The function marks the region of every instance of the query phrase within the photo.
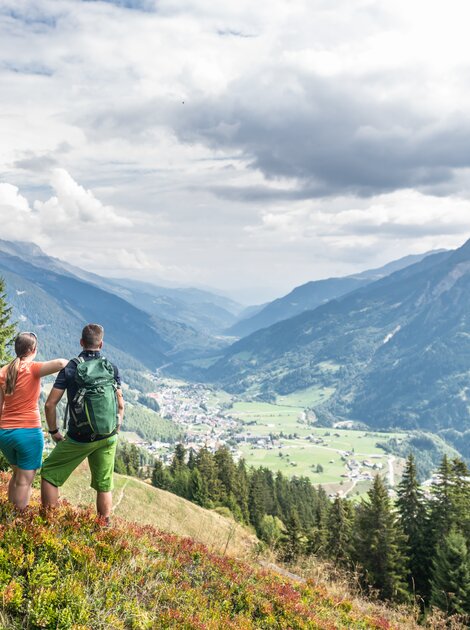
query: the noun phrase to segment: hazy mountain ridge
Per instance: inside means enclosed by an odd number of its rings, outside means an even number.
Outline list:
[[[13,309],[13,318],[21,329],[32,329],[40,333],[43,356],[76,353],[79,334],[85,321],[97,321],[103,324],[106,330],[106,347],[108,356],[118,361],[120,365],[140,369],[146,367],[152,370],[169,361],[169,357],[188,351],[197,352],[218,344],[211,337],[182,322],[166,320],[144,311],[113,293],[104,290],[97,285],[75,275],[67,268],[62,269],[62,262],[49,257],[33,244],[23,243],[10,243],[2,241],[0,245],[0,273],[7,282],[7,298]]]
[[[114,294],[138,308],[161,320],[166,320],[187,325],[201,332],[207,336],[221,332],[236,321],[238,314],[245,308],[229,298],[200,289],[161,287],[151,283],[127,279],[106,278],[97,274],[84,270],[70,263],[47,255],[36,244],[20,241],[11,242],[0,239],[0,251],[19,258],[39,268],[74,278],[93,285],[103,290]]]
[[[419,262],[427,256],[437,252],[428,252],[421,255],[410,255],[389,263],[379,268],[368,270],[345,277],[335,277],[322,280],[311,281],[295,288],[288,294],[271,302],[263,307],[253,315],[246,317],[227,330],[227,334],[242,337],[283,320],[288,319],[308,310],[312,310],[333,299],[337,299],[349,293],[399,270]]]
[[[336,393],[321,410],[334,416],[362,420],[373,426],[387,427],[394,426],[438,430],[455,427],[462,431],[469,428],[470,415],[466,396],[470,355],[470,247],[470,241],[457,250],[430,255],[421,261],[343,297],[257,332],[231,346],[220,360],[207,371],[207,377],[234,391],[257,391],[265,395],[272,393],[287,393],[313,385],[336,387]]]

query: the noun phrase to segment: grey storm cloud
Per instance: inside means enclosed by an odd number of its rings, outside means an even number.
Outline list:
[[[152,129],[168,126],[181,142],[189,144],[200,143],[215,151],[230,152],[245,160],[249,167],[261,171],[267,180],[266,185],[244,186],[220,185],[210,189],[217,197],[239,201],[293,200],[349,194],[365,197],[407,188],[423,190],[451,184],[458,170],[470,166],[470,119],[463,115],[440,120],[406,102],[381,98],[374,78],[343,81],[302,73],[298,70],[281,68],[235,81],[218,97],[197,93],[126,104],[95,111],[78,122],[92,137],[103,139],[122,136],[152,142]],[[285,189],[271,186],[269,180],[291,179],[296,184]]]
[[[57,160],[53,157],[46,155],[32,155],[32,156],[23,158],[14,162],[13,165],[14,167],[33,172],[44,172],[48,171],[54,167],[58,164]]]
[[[412,187],[419,189],[451,181],[456,169],[470,166],[470,120],[462,117],[443,122],[423,114],[404,103],[382,101],[374,92],[373,86],[351,82],[342,85],[328,79],[278,71],[270,77],[255,77],[251,80],[234,83],[224,95],[216,99],[188,99],[183,112],[173,113],[171,123],[180,140],[188,143],[201,142],[216,150],[240,151],[253,168],[259,169],[267,179],[290,178],[300,180],[297,191],[275,191],[267,185],[265,198],[296,198],[319,197],[345,193],[366,196]],[[251,189],[244,188],[239,191],[238,199],[262,199],[263,187]],[[228,187],[215,189],[216,194],[230,198],[237,197],[237,190]]]

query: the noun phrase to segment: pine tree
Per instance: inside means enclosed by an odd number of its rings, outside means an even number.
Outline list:
[[[11,322],[11,317],[12,309],[8,306],[6,296],[4,279],[0,277],[0,365],[7,363],[11,358],[8,348],[8,346],[12,340],[15,334],[15,327]]]
[[[465,463],[458,459],[450,461],[445,455],[438,470],[437,480],[432,487],[433,498],[431,514],[432,530],[432,543],[435,548],[449,532],[454,527],[463,533],[468,544],[470,544],[470,493],[469,472]]]
[[[325,556],[328,538],[328,515],[330,503],[324,490],[321,486],[318,490],[316,503],[314,503],[315,508],[314,513],[315,522],[313,526],[304,525],[307,531],[307,536],[306,553]]]
[[[249,482],[245,462],[242,458],[238,463],[237,468],[235,495],[236,500],[241,512],[243,522],[249,523],[248,495],[249,489]]]
[[[189,499],[191,492],[190,484],[191,480],[191,473],[185,465],[177,468],[172,477],[170,489],[173,493],[181,497]]]
[[[274,483],[277,504],[278,508],[277,516],[285,523],[289,517],[291,510],[291,502],[292,498],[289,491],[289,485],[288,481],[280,471],[278,471],[275,478],[275,485]]]
[[[187,465],[189,469],[189,470],[193,471],[196,467],[196,457],[194,449],[191,447],[189,450],[188,461]]]
[[[177,470],[181,468],[185,468],[186,466],[185,460],[186,456],[186,450],[183,444],[180,443],[176,445],[172,461],[170,467],[170,471],[173,476]]]
[[[353,524],[353,513],[351,505],[348,501],[337,496],[330,508],[328,519],[328,532],[326,546],[326,555],[337,565],[347,566],[350,562]]]
[[[161,461],[158,458],[155,462],[154,467],[152,474],[152,485],[155,487],[166,490],[170,489],[171,481],[172,481],[167,469],[163,465]]]
[[[470,548],[470,472],[468,466],[460,459],[453,459],[451,463],[454,484],[453,489],[453,507],[455,515],[455,520],[458,524],[459,530],[464,534],[467,545]]]
[[[201,474],[197,468],[194,468],[191,472],[189,487],[190,500],[203,507],[207,507],[208,496],[207,495],[207,489],[203,481]]]
[[[438,545],[436,551],[431,581],[432,590],[431,595],[431,604],[441,609],[450,615],[455,613],[462,614],[470,614],[470,558],[464,536],[453,528]]]
[[[213,455],[207,448],[201,448],[196,456],[196,466],[200,473],[204,487],[204,495],[206,498],[206,507],[213,506],[212,504],[217,504],[219,497],[218,495],[217,472]]]
[[[423,597],[429,596],[429,576],[431,568],[430,564],[429,543],[426,536],[428,529],[426,502],[418,481],[415,460],[411,453],[407,460],[402,479],[397,490],[398,497],[397,504],[400,516],[400,522],[407,539],[407,555],[409,560],[410,578],[410,589]]]
[[[446,455],[444,455],[436,476],[437,480],[432,487],[433,498],[431,515],[433,546],[437,545],[449,532],[454,521],[453,497],[452,495],[453,475],[451,463]]]
[[[368,493],[368,499],[363,501],[358,508],[354,532],[354,558],[362,568],[362,574],[365,582],[378,591],[379,596],[383,599],[403,600],[407,598],[406,581],[408,574],[404,552],[405,536],[399,525],[396,515],[392,510],[391,503],[383,480],[377,475],[371,488]]]
[[[260,527],[263,516],[266,512],[264,504],[264,482],[261,470],[260,469],[256,470],[252,469],[251,472],[249,484],[248,509],[249,509],[250,522],[255,528],[258,534],[260,531]]]
[[[218,483],[219,488],[220,500],[223,504],[228,506],[229,500],[234,495],[236,483],[236,468],[229,450],[226,446],[223,446],[218,448],[214,455],[214,459],[216,467],[219,484]]]
[[[141,461],[139,451],[135,444],[131,444],[128,450],[127,474],[131,476],[137,476],[141,465]]]
[[[282,553],[282,558],[284,562],[290,563],[295,562],[304,551],[306,546],[306,539],[302,530],[298,514],[294,508],[285,526],[286,530],[281,539]]]

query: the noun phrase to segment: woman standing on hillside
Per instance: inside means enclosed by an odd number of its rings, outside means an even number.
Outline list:
[[[41,467],[44,441],[38,404],[40,392],[40,377],[56,373],[68,364],[66,359],[57,359],[45,362],[34,362],[37,351],[37,336],[31,332],[22,332],[15,338],[15,350],[16,358],[7,365],[0,369],[0,448],[13,470],[8,492],[9,499],[18,509],[23,509],[28,505],[33,481],[37,469]]]

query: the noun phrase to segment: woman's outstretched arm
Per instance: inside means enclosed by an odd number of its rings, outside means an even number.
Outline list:
[[[68,364],[68,360],[64,359],[55,359],[42,363],[39,373],[40,377],[46,376],[60,371],[62,369]]]

